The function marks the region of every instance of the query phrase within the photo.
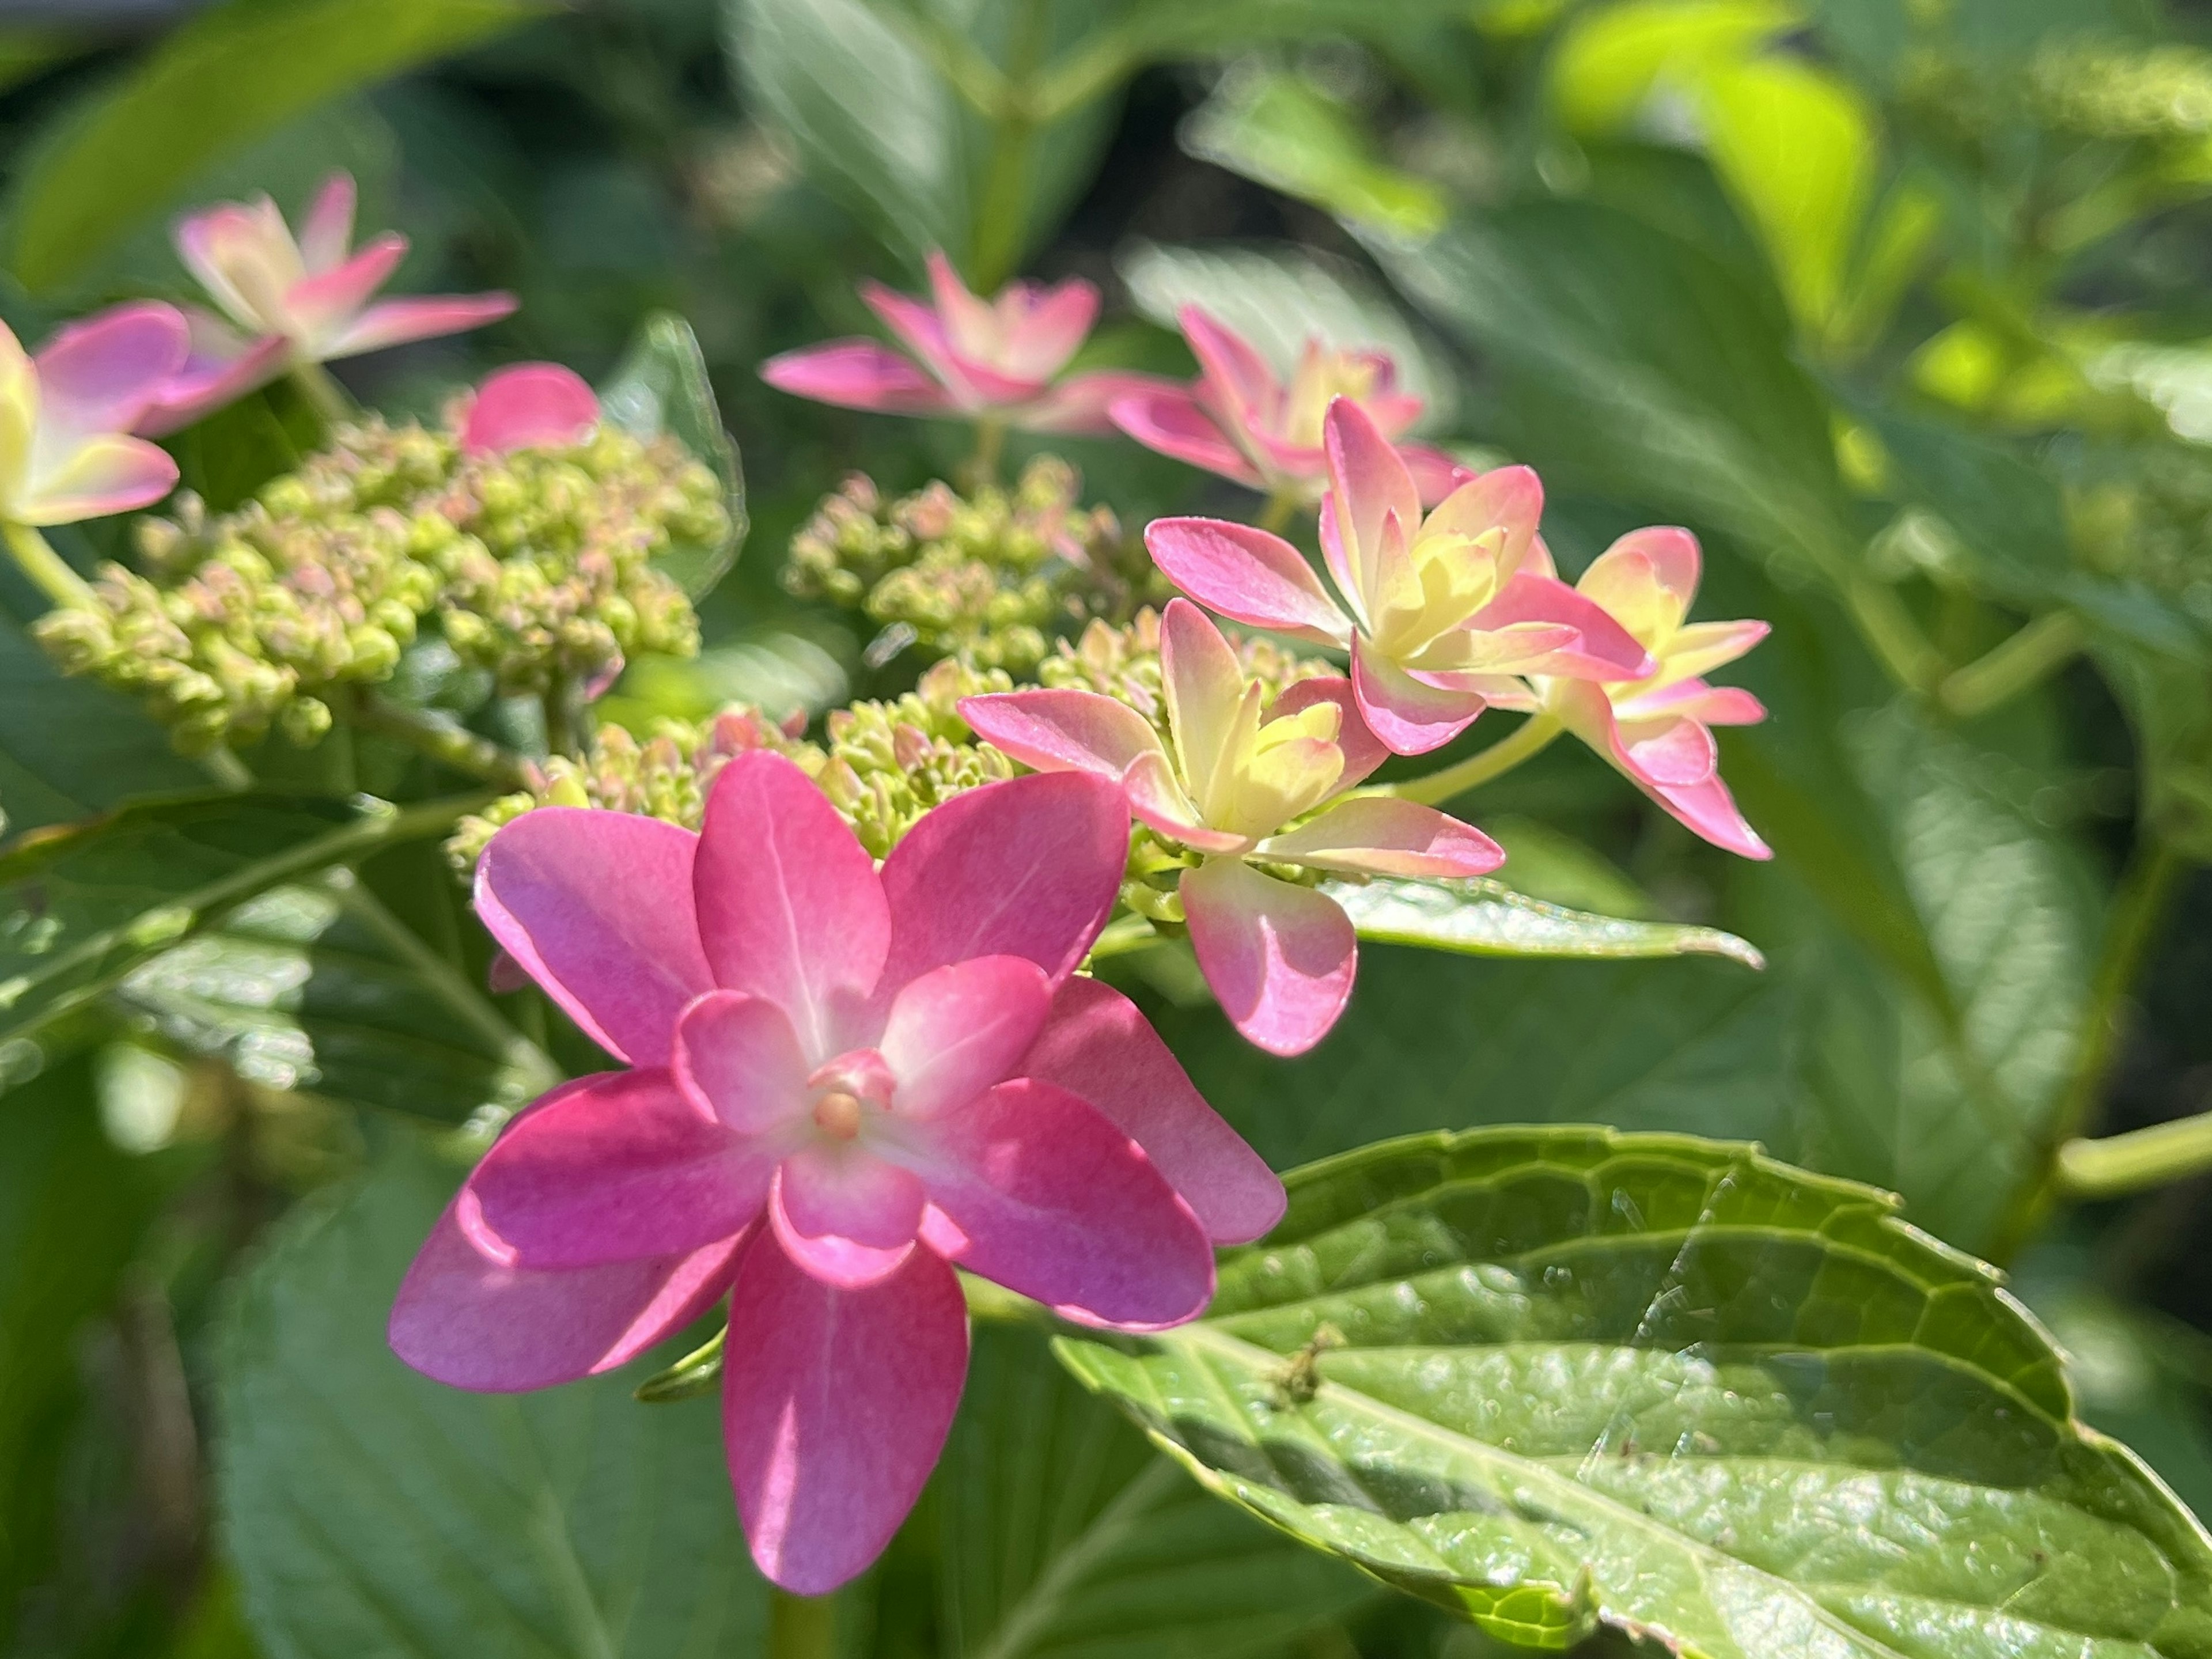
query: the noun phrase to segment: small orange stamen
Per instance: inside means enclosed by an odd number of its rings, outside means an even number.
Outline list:
[[[832,1091],[823,1095],[816,1103],[813,1115],[817,1124],[827,1134],[842,1140],[851,1140],[858,1135],[861,1122],[862,1103],[854,1094],[842,1091]]]

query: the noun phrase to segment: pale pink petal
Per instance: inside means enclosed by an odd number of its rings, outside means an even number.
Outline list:
[[[513,295],[499,291],[474,295],[426,296],[386,301],[372,306],[334,338],[319,344],[320,360],[328,361],[368,353],[396,345],[466,331],[512,315],[519,303]]]
[[[719,984],[775,1001],[790,1017],[807,1054],[819,1062],[850,1045],[846,1028],[874,987],[886,957],[890,928],[890,911],[872,859],[821,791],[787,757],[757,750],[734,758],[718,775],[708,797],[692,885],[704,953]]]
[[[388,282],[408,251],[408,240],[394,232],[380,235],[343,262],[297,281],[285,295],[285,309],[302,341],[320,344],[328,337],[342,335],[371,299]]]
[[[1504,538],[1498,558],[1498,568],[1506,573],[1517,572],[1534,538],[1543,507],[1543,488],[1539,476],[1529,466],[1516,465],[1498,468],[1473,477],[1455,489],[1432,512],[1425,527],[1430,532],[1475,538],[1495,528],[1504,531]]]
[[[1522,573],[1512,577],[1492,601],[1470,618],[1468,626],[1474,630],[1495,630],[1519,623],[1550,623],[1573,629],[1577,636],[1571,646],[1547,653],[1513,668],[1511,672],[1610,680],[1637,680],[1656,672],[1659,666],[1641,642],[1607,611],[1585,594],[1549,576]]]
[[[1425,445],[1398,445],[1398,453],[1413,477],[1424,505],[1434,505],[1443,501],[1469,477],[1468,469],[1449,454]]]
[[[1009,413],[1013,424],[1026,431],[1100,436],[1111,434],[1117,429],[1110,410],[1121,398],[1180,392],[1175,383],[1158,376],[1134,372],[1103,370],[1073,375],[1050,387],[1035,400]]]
[[[1045,689],[971,696],[960,702],[957,712],[975,732],[1009,756],[1040,771],[1079,770],[1118,781],[1145,756],[1165,754],[1153,726],[1133,708],[1105,695],[1071,689]]]
[[[1327,480],[1327,452],[1319,445],[1298,441],[1271,430],[1255,428],[1247,433],[1248,441],[1256,452],[1260,467],[1272,487],[1297,486],[1301,498],[1317,497]]]
[[[1109,404],[1109,415],[1115,426],[1144,447],[1256,489],[1264,486],[1259,472],[1187,390],[1143,392],[1120,398]]]
[[[1449,742],[1474,721],[1486,705],[1480,696],[1463,690],[1437,687],[1417,678],[1379,654],[1362,638],[1354,643],[1352,682],[1362,718],[1378,740],[1397,755],[1417,755],[1429,752]]]
[[[222,204],[179,221],[173,238],[179,258],[225,313],[235,322],[255,331],[280,331],[284,292],[305,273],[298,249],[276,204],[265,194],[249,204]]]
[[[160,437],[183,428],[269,383],[284,372],[292,355],[291,342],[282,335],[272,334],[247,341],[210,313],[194,307],[185,313],[192,344],[184,363],[162,387],[131,429],[140,436]]]
[[[797,1150],[777,1170],[769,1206],[775,1238],[793,1261],[817,1280],[845,1289],[860,1289],[896,1273],[913,1251],[925,1201],[922,1179],[855,1142],[833,1146],[817,1141]]]
[[[1261,842],[1257,856],[1333,872],[1434,879],[1474,878],[1487,874],[1504,862],[1505,852],[1486,835],[1433,808],[1395,798],[1367,797],[1340,802],[1304,826]]]
[[[1395,514],[1401,527],[1417,526],[1421,521],[1420,495],[1402,459],[1363,409],[1349,398],[1333,398],[1324,418],[1323,435],[1330,483],[1328,495],[1337,520],[1333,528],[1364,616],[1376,616],[1379,598],[1372,583],[1381,556],[1385,521]]]
[[[1340,508],[1334,491],[1324,489],[1318,502],[1317,533],[1323,560],[1350,615],[1362,629],[1367,627],[1370,615],[1353,562],[1357,550],[1346,543],[1340,528],[1348,521],[1346,512]]]
[[[1692,623],[1681,628],[1668,643],[1661,672],[1668,681],[1698,678],[1740,658],[1762,641],[1771,630],[1767,623],[1753,620]]]
[[[1027,403],[1042,390],[1042,380],[1011,375],[966,353],[951,339],[939,313],[904,295],[872,283],[863,283],[859,289],[862,298],[911,351],[941,380],[964,409],[974,410]]]
[[[1141,756],[1123,777],[1123,787],[1133,817],[1157,832],[1199,850],[1217,853],[1243,852],[1250,847],[1252,838],[1234,831],[1212,829],[1201,820],[1176,775],[1171,763],[1164,752]]]
[[[1182,874],[1179,888],[1194,948],[1208,983],[1232,1024],[1259,1048],[1285,1056],[1304,1053],[1327,1035],[1348,1000],[1356,969],[1356,937],[1351,921],[1338,904],[1314,890],[1267,877],[1237,860],[1217,858]]]
[[[678,1018],[688,1003],[714,984],[700,945],[690,893],[696,837],[678,826],[641,816],[592,809],[542,807],[512,820],[495,835],[477,866],[474,902],[481,921],[516,963],[594,1040],[617,1057],[640,1066],[667,1064]]]
[[[167,495],[179,478],[176,462],[157,446],[141,439],[111,433],[82,441],[59,464],[37,476],[16,507],[21,523],[34,526],[49,526],[113,514],[147,506]]]
[[[1347,790],[1363,781],[1391,756],[1391,751],[1372,731],[1360,710],[1353,685],[1348,678],[1330,676],[1299,680],[1285,689],[1268,710],[1269,720],[1287,716],[1320,702],[1333,702],[1340,711],[1339,728],[1334,741],[1345,760],[1335,787]]]
[[[1220,793],[1218,773],[1231,757],[1225,753],[1245,696],[1245,677],[1234,649],[1203,611],[1187,599],[1170,599],[1161,617],[1159,649],[1162,682],[1169,726],[1182,776],[1200,811],[1212,816]]]
[[[737,1233],[759,1214],[775,1160],[757,1151],[685,1097],[667,1071],[656,1068],[597,1075],[565,1085],[510,1125],[468,1178],[488,1239],[477,1236],[480,1248],[508,1247],[513,1266],[562,1270],[688,1254]]]
[[[739,992],[715,990],[699,997],[685,1008],[677,1026],[672,1063],[675,1080],[698,1109],[742,1136],[765,1135],[811,1110],[810,1066],[787,1016],[775,1002]]]
[[[473,1197],[465,1189],[446,1210],[408,1271],[395,1299],[386,1333],[393,1352],[413,1369],[451,1386],[483,1392],[519,1392],[544,1388],[616,1368],[690,1325],[728,1288],[745,1235],[718,1242],[687,1255],[627,1261],[570,1271],[524,1269],[471,1242],[482,1233]]]
[[[63,328],[52,336],[33,359],[40,385],[41,427],[64,444],[75,436],[130,432],[185,362],[190,334],[185,317],[175,307],[156,303],[134,303],[117,307]]]
[[[1194,304],[1182,307],[1177,318],[1185,340],[1200,364],[1203,377],[1224,414],[1242,424],[1249,424],[1252,415],[1270,411],[1280,395],[1280,382],[1264,358],[1245,341]]]
[[[1043,1033],[1017,1068],[1018,1074],[1054,1085],[1088,1102],[1140,1148],[1188,1206],[1217,1244],[1241,1243],[1264,1235],[1280,1218],[1286,1202],[1280,1181],[1254,1151],[1208,1104],[1136,1006],[1120,993],[1092,978],[1074,976],[1060,986]]]
[[[1710,730],[1693,719],[1671,712],[1637,720],[1620,719],[1616,709],[1616,742],[1625,767],[1638,780],[1656,786],[1688,786],[1704,782],[1714,775],[1717,763],[1717,748]]]
[[[951,1258],[968,1269],[1083,1321],[1135,1328],[1161,1328],[1202,1313],[1214,1285],[1213,1255],[1204,1228],[1142,1150],[1096,1108],[1060,1087],[1030,1078],[1000,1085],[931,1124],[911,1160],[927,1186],[930,1204],[961,1240]]]
[[[1681,823],[1711,843],[1743,857],[1762,860],[1772,858],[1772,852],[1743,817],[1717,773],[1699,784],[1651,789],[1649,793]]]
[[[1075,277],[1035,294],[1006,335],[996,366],[1012,375],[1045,382],[1058,373],[1082,344],[1096,320],[1101,301],[1096,285]]]
[[[969,1340],[964,1299],[952,1269],[927,1249],[913,1250],[898,1273],[863,1290],[841,1291],[807,1274],[790,1261],[772,1236],[763,1236],[744,1254],[732,1292],[724,1385],[723,1427],[730,1473],[754,1559],[767,1578],[795,1595],[822,1595],[858,1575],[880,1554],[913,1505],[940,1452],[964,1382]]]
[[[1700,679],[1674,682],[1623,701],[1614,711],[1620,719],[1633,719],[1660,712],[1676,713],[1709,726],[1739,726],[1761,723],[1766,717],[1765,708],[1753,694],[1737,687],[1713,687]]]
[[[485,378],[471,402],[460,432],[463,451],[472,455],[502,453],[525,448],[567,447],[587,439],[601,416],[599,401],[589,385],[570,369],[552,362],[514,364]]]
[[[1576,585],[1578,590],[1610,612],[1626,629],[1648,647],[1660,651],[1680,625],[1697,586],[1699,575],[1699,550],[1695,538],[1684,528],[1656,526],[1634,531],[1617,539],[1585,571]]]
[[[351,245],[356,206],[356,189],[351,174],[340,170],[325,181],[307,210],[298,239],[301,258],[310,275],[331,269],[343,263]]]
[[[988,355],[979,348],[994,340],[998,330],[998,309],[969,289],[944,251],[934,248],[926,256],[925,267],[934,307],[935,319],[950,349],[983,362]]]
[[[1130,815],[1125,794],[1110,779],[1078,771],[1018,778],[964,792],[926,814],[893,849],[879,873],[891,917],[891,944],[876,995],[880,1002],[927,970],[982,956],[1026,957],[1055,985],[1079,965],[1112,911],[1127,861]]]
[[[1050,1010],[1054,984],[1036,963],[1022,956],[983,956],[931,969],[905,984],[892,1003],[878,1048],[896,1080],[893,1107],[902,1119],[927,1119],[959,1107],[1010,1075],[1015,1064],[1036,1041]]]
[[[1231,620],[1327,645],[1344,646],[1350,637],[1350,623],[1302,555],[1286,541],[1263,530],[1216,520],[1188,518],[1155,520],[1145,531],[1146,544],[1159,569],[1194,600]]]
[[[1714,844],[1747,858],[1765,859],[1772,854],[1744,819],[1717,773],[1711,773],[1701,781],[1685,784],[1664,784],[1641,772],[1622,742],[1611,705],[1602,689],[1585,682],[1566,680],[1553,682],[1551,709],[1567,727],[1689,829]]]
[[[841,407],[908,415],[957,413],[957,405],[943,386],[908,358],[872,340],[854,338],[781,354],[763,363],[759,372],[763,381],[787,393]]]

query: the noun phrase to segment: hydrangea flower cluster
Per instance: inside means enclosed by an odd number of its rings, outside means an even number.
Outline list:
[[[1142,599],[1165,597],[1158,574],[1108,507],[1079,508],[1079,474],[1055,456],[1032,459],[1010,490],[986,483],[963,497],[941,481],[889,501],[864,474],[849,477],[793,537],[782,579],[787,592],[861,611],[881,629],[871,654],[884,660],[908,646],[1016,673],[1028,673],[1043,658],[1053,636],[1095,617],[1124,622]]]

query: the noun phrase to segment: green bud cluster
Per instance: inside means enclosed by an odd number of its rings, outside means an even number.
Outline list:
[[[817,780],[873,857],[882,860],[926,811],[967,789],[1012,776],[1022,769],[999,750],[978,740],[957,710],[963,697],[1013,689],[1012,678],[1001,669],[975,669],[957,659],[946,659],[924,672],[915,690],[887,702],[863,702],[830,714],[825,721],[830,759]]]
[[[1096,691],[1130,705],[1160,729],[1164,742],[1169,740],[1159,647],[1160,614],[1147,606],[1121,627],[1094,620],[1075,642],[1061,641],[1038,665],[1035,678],[1046,687]],[[1305,679],[1342,674],[1343,669],[1322,659],[1302,656],[1259,635],[1240,636],[1232,627],[1227,630],[1245,674],[1269,687],[1269,701],[1291,685]]]
[[[337,431],[331,447],[269,483],[240,510],[212,517],[187,493],[172,517],[142,520],[135,538],[140,570],[109,563],[98,573],[92,605],[51,611],[34,631],[64,672],[91,675],[143,701],[185,753],[259,740],[273,726],[304,745],[330,728],[333,692],[389,678],[424,621],[433,617],[465,662],[490,669],[508,694],[605,678],[629,652],[696,653],[697,622],[686,597],[650,562],[670,543],[714,540],[727,530],[719,483],[671,438],[646,443],[605,425],[590,441],[570,449],[467,458],[452,434],[371,420]]]
[[[1045,656],[1054,637],[1092,618],[1125,621],[1137,604],[1166,592],[1139,544],[1124,536],[1110,508],[1079,508],[1079,474],[1058,457],[1033,459],[1011,490],[988,485],[965,499],[941,482],[888,502],[866,475],[850,476],[794,536],[782,578],[788,591],[860,611],[881,628],[874,651],[886,658],[912,643],[939,656],[957,656],[979,666],[1026,675]]]
[[[2039,119],[2052,129],[2104,139],[2188,140],[2212,133],[2212,53],[2185,44],[2142,45],[2075,39],[2045,44],[2031,63],[2026,78],[2027,97]]]

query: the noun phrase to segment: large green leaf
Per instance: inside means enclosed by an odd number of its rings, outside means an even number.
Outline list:
[[[228,0],[179,29],[90,106],[74,112],[18,177],[9,234],[12,268],[27,287],[45,290],[59,285],[139,221],[173,206],[175,192],[203,167],[325,100],[467,46],[537,11],[526,0]]]
[[[626,353],[599,392],[602,406],[612,422],[641,440],[672,434],[720,478],[730,519],[729,534],[719,545],[674,547],[659,560],[663,568],[695,599],[705,595],[726,573],[741,549],[749,528],[745,486],[738,448],[725,428],[698,342],[688,321],[673,313],[653,313],[642,323]]]
[[[611,1376],[522,1396],[477,1396],[411,1373],[385,1346],[386,1316],[402,1273],[450,1195],[458,1176],[401,1144],[358,1185],[309,1200],[283,1223],[237,1294],[221,1345],[217,1397],[219,1511],[251,1622],[270,1659],[352,1659],[367,1653],[404,1653],[414,1659],[651,1659],[760,1652],[765,1597],[738,1531],[711,1401],[642,1407],[629,1397],[634,1377]]]
[[[1516,1641],[1560,1649],[1598,1622],[1656,1636],[1697,1659],[2094,1652],[2102,1659],[2196,1659],[2212,1653],[2212,1538],[2130,1452],[2079,1425],[2057,1352],[1989,1270],[1905,1224],[1884,1194],[1780,1166],[1747,1147],[1565,1127],[1429,1135],[1371,1148],[1293,1175],[1290,1213],[1271,1237],[1227,1257],[1215,1306],[1191,1327],[1124,1343],[1063,1340],[1059,1352],[1082,1379],[1120,1402],[1213,1489],[1306,1540]]]
[[[1322,889],[1351,916],[1361,939],[1480,956],[1618,959],[1701,955],[1724,957],[1754,969],[1764,968],[1765,959],[1749,942],[1714,927],[1596,915],[1527,896],[1492,878],[1426,882],[1385,878],[1361,883],[1327,882]]]

